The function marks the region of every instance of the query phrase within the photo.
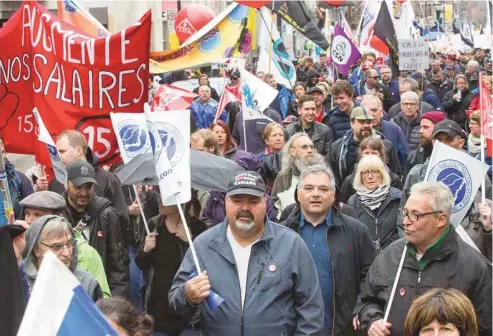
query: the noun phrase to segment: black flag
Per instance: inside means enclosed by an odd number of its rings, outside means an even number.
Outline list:
[[[381,39],[385,43],[389,49],[389,56],[388,65],[391,66],[394,78],[397,78],[399,73],[399,66],[398,43],[397,38],[392,19],[389,10],[387,6],[386,1],[383,1],[378,15],[374,27],[374,35]]]
[[[8,225],[0,227],[0,296],[2,299],[0,303],[0,314],[2,322],[0,324],[0,335],[16,335],[23,316],[25,306],[20,275],[12,243],[14,237],[24,231],[22,227],[15,225]]]
[[[290,24],[314,43],[318,45],[321,49],[326,50],[329,48],[329,43],[310,15],[303,1],[274,1],[273,4],[269,4],[264,7],[266,7],[273,10],[276,14],[282,17],[286,22]]]

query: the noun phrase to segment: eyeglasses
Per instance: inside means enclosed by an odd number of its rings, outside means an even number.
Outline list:
[[[404,219],[406,217],[408,218],[410,222],[416,222],[420,219],[428,215],[433,214],[442,213],[441,211],[437,211],[419,214],[413,213],[409,213],[408,209],[402,208],[400,209],[399,210],[399,216]]]
[[[416,106],[418,104],[416,103],[401,103],[401,105],[408,107]]]
[[[466,85],[466,82],[460,81],[461,82],[456,82],[456,85]]]
[[[297,148],[301,148],[303,150],[314,149],[314,145],[310,145],[306,144],[305,145],[297,146]]]
[[[364,170],[366,171],[361,171],[361,175],[364,176],[372,175],[373,176],[377,176],[375,175],[380,174],[382,173],[378,170]]]
[[[70,250],[74,248],[73,247],[75,243],[75,239],[70,239],[64,244],[59,244],[49,245],[42,242],[39,243],[47,247],[55,253],[57,254],[62,252],[64,248],[65,247],[66,247]]]

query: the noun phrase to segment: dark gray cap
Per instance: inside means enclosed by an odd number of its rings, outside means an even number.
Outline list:
[[[260,197],[264,196],[266,191],[264,182],[261,176],[257,173],[253,171],[239,172],[229,184],[228,189],[226,196],[240,195],[245,194]]]
[[[51,191],[40,191],[32,194],[24,198],[24,199],[18,203],[25,208],[31,208],[51,210],[55,211],[62,210],[66,208],[66,203],[65,199],[61,195]]]
[[[98,185],[95,179],[96,174],[94,169],[92,165],[86,161],[81,160],[71,163],[66,167],[67,175],[67,180],[72,182],[75,187],[79,187],[84,184],[88,183],[92,183]]]

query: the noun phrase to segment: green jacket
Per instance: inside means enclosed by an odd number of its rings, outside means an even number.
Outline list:
[[[103,264],[100,256],[97,251],[86,242],[82,239],[77,239],[78,250],[77,259],[77,268],[88,272],[92,274],[96,279],[99,283],[104,297],[111,297],[111,293],[109,287]]]

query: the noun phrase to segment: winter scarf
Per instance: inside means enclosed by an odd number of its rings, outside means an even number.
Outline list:
[[[390,185],[382,185],[377,188],[373,190],[368,189],[361,185],[356,191],[357,194],[361,201],[362,205],[371,209],[372,210],[377,209],[385,199],[390,189]]]
[[[475,154],[479,154],[481,151],[481,138],[479,137],[474,136],[471,134],[469,134],[468,139],[468,146],[469,152]]]

